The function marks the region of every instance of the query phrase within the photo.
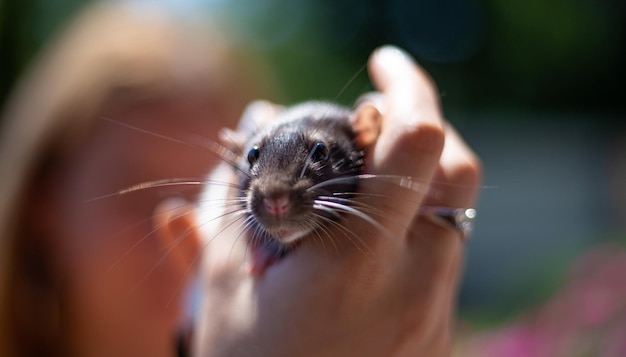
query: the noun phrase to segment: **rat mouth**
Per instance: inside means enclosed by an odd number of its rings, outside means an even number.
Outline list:
[[[307,231],[299,230],[296,229],[280,228],[281,229],[271,230],[270,233],[274,239],[281,243],[283,246],[290,245],[294,243],[307,233]]]
[[[294,252],[300,245],[299,239],[289,243],[283,243],[275,238],[270,238],[266,239],[253,239],[250,249],[251,249],[251,253],[248,270],[251,275],[259,277],[263,275],[267,269],[279,263],[287,256]]]

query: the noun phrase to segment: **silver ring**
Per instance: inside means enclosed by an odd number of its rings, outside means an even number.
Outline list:
[[[462,238],[466,238],[472,233],[474,226],[474,220],[477,213],[474,208],[454,208],[438,206],[421,206],[418,212],[420,215],[430,219],[434,223],[439,225],[445,228],[452,229],[460,233]]]

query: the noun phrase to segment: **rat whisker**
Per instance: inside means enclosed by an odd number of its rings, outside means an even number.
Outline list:
[[[404,213],[398,210],[394,207],[390,207],[383,210],[376,206],[363,202],[361,198],[357,199],[344,198],[338,197],[320,196],[320,198],[335,202],[353,206],[356,209],[368,214],[373,215],[392,223],[395,222],[399,215],[404,215]],[[419,210],[417,202],[415,208]]]
[[[206,224],[207,224],[218,219],[220,219],[229,216],[229,215],[238,214],[244,215],[248,213],[245,209],[238,208],[238,209],[233,210],[226,212],[221,213],[216,216],[212,216],[211,218],[206,221],[202,222]]]
[[[314,148],[312,149],[311,149],[306,159],[300,174],[299,179],[301,179],[304,177],[306,170],[308,166],[312,160],[312,158],[315,153],[315,148]]]
[[[145,182],[125,188],[116,192],[95,197],[84,201],[85,203],[89,203],[113,197],[125,195],[137,191],[153,188],[172,186],[201,185],[205,185],[209,184],[214,185],[219,185],[234,188],[239,188],[236,184],[225,182],[201,180],[194,178],[179,178],[175,179],[171,179],[157,180]]]
[[[245,198],[235,198],[231,199],[227,199],[213,200],[215,199],[208,200],[204,200],[198,201],[204,204],[204,209],[214,208],[218,208],[237,207],[241,207],[241,208],[245,207]]]
[[[328,207],[320,203],[314,203],[313,205],[313,209],[322,211],[334,216],[336,220],[337,219],[341,219],[342,217],[340,213],[335,209]]]
[[[317,223],[313,220],[310,220],[310,226],[312,229],[312,233],[318,238],[313,241],[319,241],[325,253],[326,251],[326,246],[324,242],[324,240],[320,234],[320,230],[328,236],[330,236],[330,234],[321,224]],[[336,250],[337,248],[333,240],[331,238],[331,241],[335,247]]]
[[[100,117],[102,120],[110,122],[123,127],[128,128],[141,133],[179,144],[192,148],[210,151],[216,154],[220,158],[234,168],[241,171],[243,174],[247,175],[247,173],[239,168],[237,163],[238,155],[234,152],[226,147],[216,142],[205,139],[204,143],[208,143],[208,145],[191,144],[190,142],[176,139],[171,137],[147,130],[125,123],[106,117]]]
[[[319,219],[324,221],[328,224],[334,226],[362,253],[369,257],[371,252],[368,253],[369,250],[367,246],[358,235],[357,235],[338,221],[330,219],[330,218],[322,216],[323,215],[318,215]],[[330,239],[334,242],[330,233],[327,233]],[[339,248],[335,245],[336,249]]]
[[[149,232],[142,237],[134,243],[108,268],[108,272],[110,272],[117,266],[133,251],[150,236],[168,223],[163,223],[157,225]],[[193,212],[193,208],[191,208],[182,213],[174,216],[173,219],[177,219]],[[165,214],[181,207],[176,207],[171,209],[170,209],[165,212],[159,214]],[[153,219],[151,218],[147,218],[144,222]]]
[[[328,226],[322,223],[325,221],[328,221],[333,224],[337,222],[336,221],[322,215],[316,214],[318,213],[313,213],[319,221],[314,221],[316,228],[316,232],[320,231],[324,233],[334,248],[335,252],[339,253],[340,249],[337,240],[337,236],[330,231]],[[324,240],[320,235],[320,239],[323,243]],[[347,233],[341,232],[345,235]]]
[[[365,64],[360,67],[352,76],[340,90],[334,99],[334,101],[337,101],[344,93],[355,80],[366,70],[367,66],[367,64]]]
[[[318,200],[319,199],[341,203],[343,203],[357,207],[364,212],[370,213],[371,214],[375,214],[381,217],[386,217],[384,211],[378,209],[372,205],[367,204],[363,202],[353,199],[337,197],[329,196],[318,196]]]
[[[387,229],[374,219],[368,215],[352,207],[342,204],[334,202],[325,201],[319,200],[315,200],[316,204],[323,206],[327,208],[331,208],[360,218],[369,223],[378,229],[382,232],[388,232]]]
[[[250,215],[246,215],[244,220],[240,223],[240,227],[239,232],[233,243],[229,252],[228,259],[226,260],[230,261],[231,258],[234,251],[234,249],[237,243],[244,235],[244,234],[254,222],[254,217]],[[248,254],[248,249],[246,248],[244,252],[244,262],[245,262],[247,254]]]
[[[429,189],[429,185],[422,179],[413,177],[397,175],[365,174],[357,174],[359,175],[345,176],[328,179],[310,187],[308,190],[312,190],[331,185],[346,183],[351,183],[355,180],[376,180],[387,181],[395,184],[403,188],[423,193],[428,193]],[[433,181],[430,182],[433,184],[448,187],[468,187],[467,185],[461,184],[448,183]],[[481,185],[479,188],[484,189],[497,188],[496,186]]]
[[[180,140],[164,135],[151,131],[140,128],[129,124],[112,119],[107,117],[101,116],[100,119],[126,128],[131,129],[138,132],[162,139],[173,142],[189,147],[193,148],[206,150],[207,148],[202,146],[191,144],[188,142]]]
[[[189,179],[181,179],[181,181],[177,181],[180,179],[169,179],[165,180],[161,180],[145,182],[111,193],[88,199],[83,202],[90,203],[101,200],[117,196],[121,196],[133,192],[150,188],[162,187],[166,186],[189,185],[204,185],[206,182],[199,180],[190,181]]]
[[[328,179],[323,181],[308,188],[307,189],[306,191],[314,191],[320,188],[322,188],[328,186],[340,184],[354,184],[358,181],[359,177],[358,178],[359,174],[354,176],[347,176]]]
[[[180,242],[190,234],[193,232],[194,228],[188,228],[178,237],[172,242],[168,245],[169,247],[159,260],[157,262],[151,271],[154,271],[158,265],[162,263],[163,261]],[[234,210],[216,216],[199,224],[199,228],[219,219],[226,217],[230,215],[234,215],[238,214],[240,217],[235,218],[231,224],[237,221],[244,216],[244,212],[241,212],[241,210]],[[228,225],[216,233],[214,237],[209,240],[208,243],[204,244],[201,251],[205,248],[220,234],[227,228],[231,225]],[[196,255],[200,257],[200,254]]]
[[[166,308],[170,306],[176,296],[176,293],[181,289],[183,284],[186,280],[185,278],[190,274],[192,269],[198,260],[202,257],[202,253],[207,246],[222,233],[226,229],[223,229],[216,233],[214,237],[210,239],[208,243],[204,244],[196,255],[192,259],[185,271],[180,281],[173,291],[170,298],[165,306]],[[154,270],[157,268],[154,265],[153,268],[148,274],[133,291],[140,287]],[[215,219],[211,219],[200,224],[199,227],[201,227],[209,223]],[[191,232],[191,230],[187,230],[185,236],[189,235]],[[233,221],[234,222],[238,220],[244,216],[240,216]],[[180,242],[179,237],[176,241]],[[165,253],[169,255],[169,251]],[[157,264],[161,264],[158,261]]]

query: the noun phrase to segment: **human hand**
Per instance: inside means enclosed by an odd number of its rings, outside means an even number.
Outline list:
[[[354,233],[349,237],[338,228],[328,226],[329,235],[348,238],[347,244],[336,244],[332,249],[305,239],[302,246],[258,277],[250,276],[241,266],[247,252],[239,227],[215,220],[198,229],[206,244],[202,280],[204,285],[202,314],[194,337],[196,355],[263,356],[430,356],[449,355],[451,351],[451,325],[462,262],[463,243],[459,232],[438,225],[418,214],[419,206],[471,207],[475,201],[480,174],[479,161],[455,131],[441,116],[437,92],[427,74],[398,49],[387,47],[376,51],[369,62],[370,75],[375,85],[382,93],[382,127],[377,141],[370,149],[367,158],[367,173],[408,177],[427,189],[415,189],[365,180],[361,187],[361,194],[376,198],[376,208],[386,213],[379,220],[384,229],[378,229],[354,217],[346,217],[342,224]],[[210,197],[217,202],[228,193],[218,189]],[[230,173],[217,171],[213,176],[223,179]]]

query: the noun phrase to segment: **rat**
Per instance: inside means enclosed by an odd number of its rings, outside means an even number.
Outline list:
[[[368,214],[373,213],[384,216],[383,212],[358,200],[359,182],[365,179],[374,179],[398,185],[409,190],[418,190],[431,195],[433,188],[414,178],[394,175],[367,174],[365,156],[380,134],[384,103],[381,95],[372,93],[362,96],[352,109],[327,101],[310,101],[285,108],[262,101],[251,103],[244,112],[238,130],[222,129],[219,136],[221,145],[214,143],[208,147],[238,172],[235,197],[214,197],[211,185],[230,186],[232,184],[211,177],[223,177],[220,165],[205,179],[171,179],[146,182],[109,194],[94,198],[90,202],[149,188],[177,185],[203,185],[201,202],[205,202],[200,211],[211,213],[216,204],[236,208],[207,221],[203,225],[217,218],[230,215],[238,216],[252,254],[248,267],[252,275],[261,276],[267,269],[297,248],[304,239],[315,234],[321,239],[321,234],[328,234],[326,228],[330,225],[336,225],[347,214],[355,216],[383,231],[386,229]],[[473,209],[420,206],[418,211],[444,227],[458,229],[455,217],[463,213],[470,221],[476,213]],[[149,236],[145,236],[123,255],[114,266]],[[471,224],[461,228],[465,236],[470,232]],[[137,129],[144,133],[163,136]],[[184,234],[178,240],[184,239],[188,234]]]
[[[223,145],[237,157],[231,163],[238,173],[238,195],[252,253],[248,271],[254,275],[262,275],[264,271],[298,246],[300,242],[315,230],[321,230],[330,222],[342,219],[343,214],[357,212],[351,206],[353,196],[358,190],[359,175],[364,171],[366,150],[376,139],[380,126],[380,112],[372,102],[372,95],[358,100],[354,110],[330,102],[309,101],[283,109],[273,106],[263,114],[251,119],[260,130],[249,129],[249,134],[224,129],[220,136]]]

